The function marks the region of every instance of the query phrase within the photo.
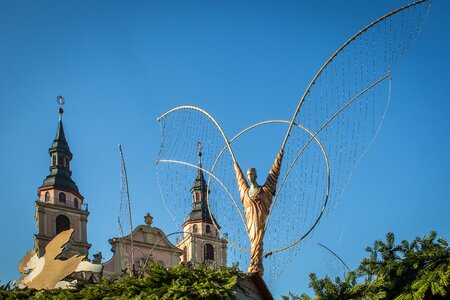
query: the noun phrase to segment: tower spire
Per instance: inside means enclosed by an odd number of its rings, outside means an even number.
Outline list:
[[[218,266],[225,266],[227,263],[226,251],[227,247],[227,241],[221,238],[218,231],[220,229],[215,218],[211,214],[208,208],[208,198],[209,190],[203,174],[202,161],[202,143],[198,141],[197,146],[198,150],[197,154],[198,156],[197,175],[190,190],[192,195],[192,209],[182,226],[185,233],[184,238],[176,245],[183,250],[182,262],[190,262],[194,263],[199,262],[205,263],[214,261]]]
[[[206,181],[205,181],[202,169],[202,143],[198,141],[197,145],[198,151],[198,160],[197,175],[193,185],[191,189],[191,193],[193,193],[196,191],[201,192],[201,196],[195,195],[194,194],[194,199],[193,197],[194,202],[206,202],[206,198],[208,189],[207,186]]]
[[[56,135],[48,151],[51,158],[50,168],[50,174],[44,179],[43,183],[38,189],[38,199],[35,203],[38,232],[35,236],[38,255],[41,256],[45,253],[45,248],[55,235],[61,232],[72,228],[74,232],[71,242],[71,246],[60,256],[66,258],[73,254],[82,255],[87,255],[91,246],[87,240],[87,220],[89,213],[87,205],[84,201],[84,197],[80,193],[77,186],[71,177],[70,161],[72,160],[72,154],[65,136],[63,124],[62,120],[63,114],[64,97],[58,96],[56,100],[59,106],[58,111],[58,125]]]
[[[63,107],[65,101],[63,96],[57,96],[57,102],[59,106],[58,113],[59,113],[58,122],[58,126],[56,135],[50,148],[49,149],[49,154],[51,157],[50,174],[45,179],[40,189],[47,187],[51,187],[60,188],[64,190],[72,192],[79,195],[78,187],[71,177],[72,173],[70,169],[70,162],[73,156],[70,150],[67,140],[66,140],[62,118],[64,112]]]
[[[197,175],[194,181],[193,185],[191,189],[191,193],[193,194],[193,206],[197,203],[206,203],[206,199],[208,191],[208,189],[206,181],[205,181],[202,169],[202,160],[201,162],[202,154],[202,143],[198,141],[197,145],[198,149],[198,158]]]
[[[209,191],[206,181],[204,177],[201,158],[202,158],[202,146],[201,142],[197,142],[198,152],[198,158],[197,175],[190,190],[192,195],[192,210],[187,217],[186,222],[193,221],[198,221],[213,224],[208,208],[207,199]]]

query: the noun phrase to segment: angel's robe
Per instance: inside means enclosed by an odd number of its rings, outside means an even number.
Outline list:
[[[283,154],[283,149],[280,150],[269,172],[269,174],[263,186],[260,186],[256,194],[252,196],[249,195],[250,188],[240,167],[236,161],[234,166],[237,180],[240,197],[244,207],[244,211],[247,222],[247,230],[251,245],[251,257],[250,264],[247,271],[250,273],[259,273],[262,277],[264,270],[262,263],[263,255],[263,240],[265,232],[265,226],[266,220],[269,214],[278,179],[280,172]]]

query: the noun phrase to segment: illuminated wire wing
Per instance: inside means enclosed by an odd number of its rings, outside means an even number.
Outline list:
[[[311,82],[300,101],[292,120],[310,130],[323,146],[329,159],[330,176],[321,165],[317,147],[312,137],[306,137],[304,131],[288,130],[283,144],[285,153],[277,194],[272,205],[272,211],[268,221],[266,237],[277,235],[280,243],[272,249],[266,247],[267,251],[280,251],[296,244],[309,235],[321,218],[326,207],[335,205],[358,162],[376,136],[385,114],[389,102],[390,88],[390,72],[417,37],[428,13],[431,1],[418,1],[390,13],[371,23],[356,34],[339,48],[322,67]],[[284,224],[295,229],[295,234],[290,230],[274,232],[279,227],[275,224]],[[331,181],[327,189],[327,180]]]

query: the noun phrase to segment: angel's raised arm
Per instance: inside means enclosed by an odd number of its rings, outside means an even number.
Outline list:
[[[275,195],[275,192],[278,179],[280,172],[284,150],[281,148],[277,155],[273,164],[270,170],[269,169],[269,174],[266,180],[264,185],[267,187],[271,194]]]
[[[236,178],[238,186],[240,198],[242,202],[242,200],[246,190],[249,188],[247,181],[240,167],[236,161],[234,164],[234,169],[236,174]]]

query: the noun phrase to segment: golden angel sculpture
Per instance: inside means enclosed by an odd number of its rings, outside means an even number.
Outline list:
[[[282,162],[283,152],[282,148],[276,157],[275,161],[263,186],[259,186],[257,182],[257,174],[255,168],[248,168],[247,175],[250,186],[247,182],[242,171],[237,162],[235,162],[234,166],[236,174],[240,198],[244,207],[244,211],[247,223],[247,230],[250,241],[250,252],[251,250],[250,264],[247,271],[250,273],[256,272],[262,276],[264,271],[262,262],[263,256],[263,240],[265,232],[265,226],[266,220],[270,212],[270,207],[274,196]]]
[[[364,27],[333,53],[314,77],[300,99],[290,120],[270,120],[251,125],[229,139],[217,121],[204,110],[191,106],[176,107],[158,118],[161,126],[161,144],[157,165],[157,174],[164,201],[178,226],[182,224],[191,207],[189,187],[194,174],[199,168],[207,175],[209,212],[222,238],[228,240],[230,262],[236,261],[248,264],[248,271],[264,275],[263,257],[268,263],[271,278],[278,276],[289,261],[299,250],[302,241],[311,236],[318,224],[340,197],[360,159],[376,137],[390,100],[391,72],[419,34],[428,14],[431,1],[421,0],[391,12]],[[245,175],[236,159],[234,148],[246,159],[254,158],[256,152],[266,152],[276,158],[271,167],[264,185],[260,186],[256,180],[256,168],[249,168]],[[201,141],[203,145],[202,164],[197,164],[196,141]],[[234,111],[235,119],[244,119],[240,111]],[[280,133],[281,127],[287,127],[284,135]],[[263,166],[264,162],[252,162]],[[245,149],[249,149],[252,153],[245,153]]]

